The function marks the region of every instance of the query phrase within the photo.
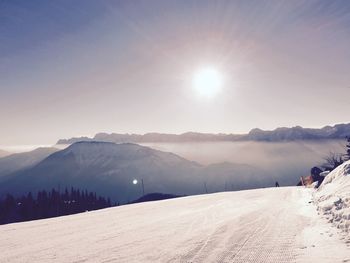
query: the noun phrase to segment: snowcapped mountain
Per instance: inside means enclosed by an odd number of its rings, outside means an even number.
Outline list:
[[[175,134],[149,133],[143,134],[144,135],[136,134],[126,134],[110,133],[112,134],[104,133],[100,133],[96,134],[93,138],[85,137],[76,137],[68,139],[62,139],[58,140],[57,144],[70,144],[81,141],[101,141],[119,143],[124,143],[128,142],[133,143],[159,142],[193,142],[216,141],[236,141],[243,137],[241,135],[227,134],[214,134],[206,133],[188,132],[179,135]]]
[[[186,195],[217,191],[227,189],[242,189],[258,187],[272,184],[273,180],[269,178],[263,183],[258,179],[263,174],[252,166],[233,164],[219,164],[206,167],[190,161],[173,154],[130,143],[118,144],[103,142],[78,142],[63,150],[54,153],[33,167],[9,175],[0,185],[0,192],[18,194],[45,189],[70,187],[72,186],[95,191],[99,194],[108,196],[122,203],[136,199],[142,195],[141,184],[133,185],[132,179],[143,180],[146,193],[156,192],[181,195]],[[250,184],[246,181],[250,180]]]
[[[98,133],[93,138],[85,137],[76,137],[68,139],[62,139],[57,142],[57,144],[70,144],[81,141],[100,141],[120,143],[127,142],[137,143],[160,142],[198,142],[221,141],[270,141],[275,142],[284,141],[307,140],[332,139],[343,139],[347,136],[350,136],[350,123],[348,124],[339,124],[332,126],[326,126],[320,129],[305,128],[298,126],[290,128],[282,127],[271,131],[267,131],[259,129],[253,129],[247,134],[217,134],[203,133],[189,132],[177,135],[177,134],[148,133],[143,135],[137,134]]]
[[[51,154],[57,151],[58,151],[58,149],[49,147],[41,147],[29,152],[19,153],[9,155],[2,158],[0,158],[0,177],[4,176],[11,173],[33,166],[41,161]]]
[[[254,129],[250,131],[246,138],[246,139],[250,140],[259,141],[287,141],[302,140],[306,140],[315,139],[313,140],[322,139],[344,139],[345,137],[350,135],[350,124],[338,124],[334,126],[326,126],[320,129],[303,128],[299,126],[288,128],[283,127],[270,131],[266,131],[259,129]]]

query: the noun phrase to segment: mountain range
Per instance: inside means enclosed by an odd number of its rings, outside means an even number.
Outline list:
[[[147,133],[142,135],[138,134],[98,133],[93,138],[85,137],[76,137],[68,139],[62,139],[58,140],[57,144],[70,144],[81,141],[101,141],[119,143],[123,143],[127,142],[136,143],[161,142],[195,142],[218,141],[265,141],[278,142],[285,141],[308,140],[335,139],[343,139],[347,136],[350,136],[350,123],[347,124],[339,124],[332,126],[326,126],[320,129],[312,128],[305,128],[298,126],[290,128],[283,127],[270,131],[258,129],[259,128],[253,129],[247,134],[225,134],[221,133],[219,134],[203,133],[189,132],[177,135],[178,134]]]
[[[237,190],[269,186],[273,184],[273,178],[266,176],[264,172],[252,166],[241,164],[223,163],[206,166],[185,159],[172,153],[155,150],[151,148],[129,143],[118,144],[106,142],[81,142],[75,143],[63,150],[57,151],[35,164],[0,177],[0,193],[4,194],[9,193],[16,195],[25,194],[30,191],[34,193],[44,189],[49,190],[53,188],[63,190],[67,187],[72,187],[94,191],[101,195],[107,196],[120,203],[125,203],[137,199],[143,194],[141,182],[143,181],[145,193],[157,192],[178,195],[189,195],[227,190]],[[131,182],[136,178],[140,183],[135,185]]]

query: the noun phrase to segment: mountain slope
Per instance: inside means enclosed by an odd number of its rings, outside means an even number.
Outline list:
[[[0,158],[2,158],[11,154],[11,153],[4,151],[0,149]]]
[[[48,189],[60,187],[69,187],[73,186],[81,188],[85,188],[111,197],[121,202],[126,202],[135,199],[141,195],[141,185],[132,185],[132,180],[135,178],[144,180],[148,192],[166,192],[167,189],[172,189],[172,193],[189,194],[189,190],[193,191],[195,187],[193,185],[195,178],[190,179],[185,183],[184,175],[189,174],[194,174],[193,170],[199,167],[198,164],[188,161],[174,154],[157,151],[152,149],[134,144],[117,144],[101,142],[80,142],[72,145],[64,150],[54,153],[32,168],[8,176],[7,180],[0,185],[1,192],[6,191],[12,193],[24,193],[27,191],[36,191],[42,189]]]
[[[32,151],[28,152],[12,154],[8,156],[1,158],[0,159],[0,177],[4,176],[11,173],[33,166],[38,163],[51,154],[59,150],[55,148],[46,148],[42,147],[44,148],[38,148]]]
[[[204,262],[274,262],[280,263],[303,262],[340,263],[350,259],[349,249],[340,239],[334,228],[318,217],[315,207],[310,201],[311,195],[308,189],[290,187],[288,188],[274,188],[193,196],[124,206],[57,218],[0,226],[0,234],[1,260],[5,262]]]
[[[173,154],[130,143],[118,144],[103,142],[79,142],[51,155],[33,167],[10,175],[0,185],[0,193],[22,194],[31,191],[35,192],[44,189],[71,187],[71,186],[96,192],[101,195],[109,196],[113,200],[123,203],[137,199],[142,193],[141,184],[135,185],[131,184],[133,179],[143,180],[146,193],[156,192],[179,195],[187,195],[224,190],[226,184],[227,189],[244,189],[272,185],[274,181],[269,177],[264,178],[265,183],[260,182],[263,175],[261,171],[250,166],[235,164],[220,164],[206,167],[190,161]]]

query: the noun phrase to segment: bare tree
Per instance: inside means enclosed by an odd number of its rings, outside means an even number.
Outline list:
[[[344,162],[343,154],[336,153],[332,152],[331,151],[328,155],[323,158],[324,162],[322,165],[322,167],[326,170],[332,171],[333,170]]]

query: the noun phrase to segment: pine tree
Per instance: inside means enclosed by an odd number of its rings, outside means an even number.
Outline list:
[[[350,160],[350,136],[347,136],[346,152],[345,156],[346,160]]]
[[[99,196],[94,192],[83,191],[72,187],[70,193],[68,189],[61,193],[54,189],[50,191],[38,191],[36,199],[33,196],[31,192],[20,197],[15,197],[9,194],[4,199],[0,199],[0,224],[4,224],[8,223],[26,221],[30,220],[46,218],[83,212],[87,210],[93,210],[105,208],[111,206],[111,202],[110,198],[106,199],[105,197]]]

